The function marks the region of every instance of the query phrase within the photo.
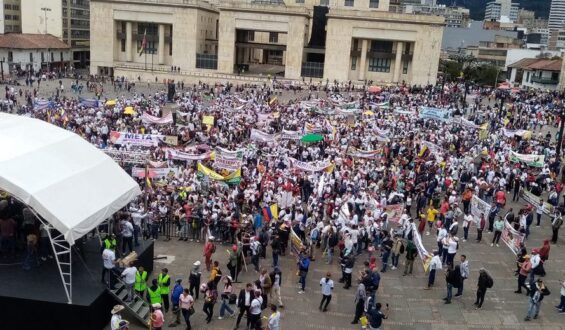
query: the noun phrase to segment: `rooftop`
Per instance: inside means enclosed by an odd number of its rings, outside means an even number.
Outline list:
[[[21,49],[69,49],[69,46],[65,43],[57,38],[49,34],[25,34],[10,33],[6,34],[0,35],[0,48]]]
[[[557,72],[561,71],[562,59],[543,59],[529,58],[525,58],[508,66],[511,68],[516,68],[528,70],[554,71]]]

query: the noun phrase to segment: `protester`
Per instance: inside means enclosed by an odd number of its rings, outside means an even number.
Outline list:
[[[544,297],[550,294],[550,292],[545,285],[542,279],[538,279],[535,284],[531,286],[529,294],[529,303],[527,315],[523,321],[529,321],[532,319],[537,319],[542,301]]]
[[[161,309],[162,307],[160,303],[156,303],[152,304],[152,311],[150,320],[151,322],[151,329],[156,330],[162,330],[162,328],[165,322],[164,315]]]
[[[116,330],[123,329],[122,322],[126,322],[126,325],[130,323],[122,319],[122,317],[121,312],[126,308],[122,305],[115,305],[111,311],[112,316],[111,319],[110,323],[111,327],[111,330]]]
[[[493,280],[484,268],[479,269],[479,276],[477,286],[476,296],[476,300],[474,304],[476,308],[477,309],[481,309],[485,298],[486,292],[488,288],[492,288],[493,284]]]
[[[326,312],[332,297],[332,293],[334,288],[334,283],[332,279],[331,281],[331,274],[332,273],[328,272],[325,277],[321,278],[320,283],[322,295],[322,298],[319,306],[319,310]]]
[[[184,288],[183,292],[181,295],[179,299],[180,303],[181,312],[186,324],[186,330],[191,330],[190,316],[194,314],[194,300],[192,296],[189,292],[189,289],[185,288]]]

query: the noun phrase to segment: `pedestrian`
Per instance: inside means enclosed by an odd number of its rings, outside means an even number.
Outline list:
[[[382,320],[388,318],[389,308],[388,304],[386,304],[386,308],[384,313],[381,311],[382,305],[381,303],[376,303],[373,308],[368,309],[367,314],[368,319],[369,323],[369,329],[372,330],[379,330],[382,324]]]
[[[391,264],[391,269],[394,270],[398,268],[399,256],[400,258],[401,251],[404,251],[405,249],[403,245],[403,239],[399,236],[401,235],[395,235],[393,241],[393,243],[391,251],[391,260],[392,266]]]
[[[300,288],[299,294],[303,294],[305,292],[306,280],[310,264],[310,259],[309,259],[307,254],[303,251],[301,251],[300,254],[298,263],[300,280],[301,287]]]
[[[482,234],[485,228],[486,222],[484,214],[482,212],[478,223],[477,224],[477,237],[476,242],[479,243],[482,241]]]
[[[133,250],[133,245],[134,227],[131,219],[123,218],[121,222],[120,223],[121,228],[122,244],[122,254],[126,256],[126,246],[128,249],[128,253],[132,252]]]
[[[135,293],[141,297],[143,297],[145,293],[147,286],[147,280],[148,274],[145,270],[143,266],[139,266],[136,272],[135,277],[135,282],[134,287]]]
[[[552,223],[552,236],[551,243],[556,244],[558,240],[558,235],[560,227],[563,225],[563,220],[561,214],[561,213],[556,210],[553,216]]]
[[[184,291],[184,289],[182,286],[182,280],[181,278],[177,278],[171,294],[171,301],[173,314],[175,315],[175,321],[170,324],[169,323],[169,327],[174,327],[177,325],[181,324],[181,322],[180,297]]]
[[[215,252],[216,251],[216,247],[213,242],[214,238],[213,236],[208,236],[206,240],[206,242],[204,246],[204,250],[203,254],[205,258],[205,263],[207,272],[208,270],[209,272],[212,264],[212,256]]]
[[[272,289],[271,289],[269,298],[270,298],[273,304],[278,304],[279,309],[284,307],[284,306],[281,299],[281,297],[282,273],[279,267],[275,267],[273,271],[270,274],[272,285]]]
[[[250,308],[249,309],[249,313],[248,318],[249,316],[250,329],[257,330],[262,330],[261,321],[261,314],[263,302],[263,299],[260,291],[254,291],[254,298],[251,302]]]
[[[163,268],[157,279],[161,296],[163,305],[164,305],[165,313],[168,313],[169,307],[169,299],[170,285],[171,283],[167,268]]]
[[[281,315],[279,311],[277,310],[277,306],[273,304],[271,304],[271,314],[269,317],[267,326],[267,330],[280,330],[280,321]]]
[[[461,284],[461,278],[460,269],[459,265],[453,267],[453,264],[448,264],[448,268],[446,274],[446,280],[447,294],[445,298],[442,299],[445,301],[445,304],[451,304],[452,294],[453,288],[459,288]]]
[[[544,212],[544,202],[541,198],[537,206],[536,207],[536,218],[537,220],[536,227],[540,227],[541,219]]]
[[[186,324],[186,330],[191,330],[190,316],[194,314],[194,301],[193,297],[189,293],[189,289],[185,288],[184,288],[183,292],[180,297],[179,299],[180,303],[181,312]]]
[[[232,279],[230,275],[224,277],[224,285],[223,290],[221,294],[222,303],[220,309],[220,315],[217,319],[221,320],[223,319],[226,311],[229,313],[229,317],[233,317],[236,313],[231,309],[229,305],[229,301],[230,297],[233,293],[234,287],[233,289]]]
[[[390,256],[393,243],[393,242],[390,237],[390,234],[385,230],[382,231],[383,236],[383,240],[381,241],[382,263],[381,273],[382,273],[386,272],[388,263],[389,256]]]
[[[449,234],[448,233],[448,237],[444,239],[444,245],[447,245],[447,249],[446,253],[445,262],[447,264],[453,264],[455,256],[456,255],[459,243],[458,242],[458,238]]]
[[[533,248],[535,249],[532,249],[530,261],[531,265],[531,270],[529,276],[529,282],[530,286],[533,286],[535,281],[535,275],[541,275],[541,273],[540,269],[543,267],[541,258],[539,254],[539,250],[537,248]]]
[[[403,276],[405,276],[409,274],[412,274],[414,261],[418,253],[418,251],[415,245],[412,240],[407,240],[406,249],[405,248],[406,258],[404,272]]]
[[[474,218],[472,214],[469,212],[464,216],[463,225],[463,230],[464,234],[463,238],[463,242],[466,242],[468,239],[469,228],[471,223],[474,222]]]
[[[162,330],[165,321],[164,316],[164,315],[161,309],[162,307],[160,303],[156,303],[152,305],[153,312],[152,312],[150,320],[151,320],[151,324],[150,328],[153,330]]]
[[[200,267],[201,263],[200,261],[197,261],[193,263],[193,267],[190,273],[189,278],[189,292],[192,297],[193,297],[197,300],[199,296],[201,277]]]
[[[251,304],[251,302],[254,297],[254,293],[252,289],[252,284],[247,282],[245,289],[241,289],[238,296],[237,305],[239,309],[239,313],[237,319],[235,329],[238,328],[242,318],[245,313],[247,320],[247,329],[249,328],[250,322],[249,311]]]
[[[147,300],[148,300],[150,304],[160,303],[162,302],[162,298],[158,284],[158,280],[157,279],[153,279],[152,281],[152,285],[147,288]]]
[[[102,256],[103,261],[102,278],[102,282],[106,285],[112,290],[114,289],[115,275],[115,264],[117,263],[115,253],[110,248],[106,247],[103,251]],[[108,281],[106,281],[106,274],[108,274]]]
[[[437,250],[433,251],[433,256],[430,262],[429,268],[428,283],[426,288],[424,289],[429,290],[430,290],[433,285],[434,285],[436,273],[437,271],[442,269],[442,263]]]
[[[496,244],[497,247],[499,247],[499,242],[504,226],[504,221],[501,216],[498,216],[494,223],[493,224],[494,234],[493,239],[490,246],[492,247]]]
[[[485,295],[488,288],[492,288],[493,284],[493,280],[492,278],[483,267],[479,271],[479,276],[478,280],[476,296],[476,300],[474,304],[475,305],[475,309],[481,309],[484,302]]]
[[[130,263],[126,267],[121,274],[121,276],[125,285],[125,289],[128,293],[127,298],[124,298],[124,302],[130,302],[134,300],[134,286],[136,282],[136,280],[137,268]]]
[[[216,289],[216,285],[213,281],[209,281],[206,286],[205,294],[204,296],[205,302],[204,300],[203,310],[206,315],[207,315],[206,320],[207,324],[209,324],[213,318],[213,314],[214,306],[217,300],[218,294]]]
[[[561,280],[560,283],[560,304],[556,306],[555,306],[559,311],[560,314],[565,314],[565,280]]]
[[[343,279],[345,283],[344,287],[343,288],[347,290],[351,287],[352,278],[352,274],[354,265],[355,258],[353,255],[349,255],[345,257],[344,256],[343,273]]]
[[[470,272],[469,267],[469,263],[467,259],[466,255],[462,254],[460,258],[460,263],[461,283],[460,287],[459,287],[457,292],[454,297],[458,297],[461,296],[463,292],[464,282],[469,276]]]
[[[355,313],[354,318],[351,324],[358,324],[359,320],[363,314],[365,305],[365,301],[367,300],[366,290],[365,289],[365,285],[360,281],[357,289],[354,302],[355,302]]]
[[[333,288],[334,288],[334,283],[332,279],[331,281],[331,274],[332,273],[328,272],[325,277],[321,278],[320,282],[322,297],[319,307],[319,310],[325,312],[327,311],[327,307],[331,301]]]
[[[251,237],[250,240],[250,244],[249,246],[251,254],[251,262],[254,267],[254,269],[256,273],[260,271],[259,265],[261,249],[261,245],[259,241],[255,237]]]
[[[531,271],[531,268],[530,255],[524,255],[524,260],[520,263],[520,267],[517,280],[518,284],[518,289],[513,293],[522,293],[522,288],[526,288],[526,294],[529,295],[530,291],[529,287],[525,284],[528,276]]]
[[[111,311],[112,316],[110,322],[111,330],[116,330],[123,329],[122,326],[122,322],[126,322],[128,324],[130,323],[122,319],[122,317],[121,312],[126,308],[122,305],[115,305]]]
[[[531,286],[530,291],[528,302],[529,302],[527,315],[523,321],[529,321],[532,319],[537,319],[542,301],[544,297],[550,294],[550,292],[545,285],[542,279],[538,279],[535,284]]]

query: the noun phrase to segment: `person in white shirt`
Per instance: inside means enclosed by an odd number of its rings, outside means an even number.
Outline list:
[[[114,274],[113,273],[116,260],[115,254],[112,250],[108,249],[104,249],[103,253],[102,254],[103,264],[102,279],[102,283],[109,285],[110,288],[113,289],[113,278]],[[110,281],[106,282],[106,273],[110,274],[109,275],[109,280]]]
[[[277,306],[273,304],[272,303],[271,308],[272,313],[268,320],[267,330],[280,330],[280,318],[281,314],[277,310]]]
[[[426,290],[430,290],[433,285],[435,281],[435,276],[437,271],[442,269],[442,264],[441,260],[439,256],[439,252],[434,250],[433,254],[434,254],[430,262],[429,269],[428,286],[427,284]]]
[[[124,299],[125,302],[132,301],[134,300],[133,290],[136,278],[137,268],[134,266],[130,264],[124,270],[121,275],[125,284],[125,289],[127,290],[128,294],[127,299]]]
[[[133,251],[133,243],[134,227],[131,221],[131,220],[126,219],[122,219],[120,223],[121,227],[122,241],[122,255],[126,255],[126,246],[128,247],[129,251],[128,253]]]
[[[124,322],[126,326],[129,322],[122,319],[121,312],[126,308],[122,305],[115,305],[112,310],[111,313],[112,315],[110,324],[111,326],[111,330],[117,330],[124,329],[123,324],[124,326]]]
[[[437,237],[436,239],[439,253],[440,258],[441,257],[443,257],[444,252],[447,252],[442,250],[447,249],[447,246],[443,244],[445,238],[447,238],[448,234],[447,229],[445,229],[443,225],[442,225],[438,232]]]
[[[250,327],[251,329],[255,328],[259,328],[259,324],[258,324],[261,320],[261,308],[263,301],[263,299],[261,295],[261,291],[255,291],[254,294],[254,298],[251,302],[250,308],[249,311],[249,317]]]
[[[327,307],[329,304],[331,300],[332,296],[332,291],[334,287],[334,283],[331,279],[331,274],[332,273],[328,272],[325,277],[321,278],[320,282],[322,297],[319,307],[319,310],[321,310],[325,313],[327,311]]]

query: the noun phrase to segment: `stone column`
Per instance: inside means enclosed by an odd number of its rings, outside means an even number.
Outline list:
[[[221,11],[219,23],[218,52],[218,72],[221,73],[230,74],[234,73],[235,51],[235,43],[236,39],[235,32],[235,18],[231,12]]]
[[[165,28],[164,24],[159,24],[158,29],[158,39],[159,37],[158,44],[158,64],[161,64],[159,65],[165,64]]]
[[[394,69],[394,73],[393,82],[399,82],[400,80],[400,76],[401,72],[402,62],[403,42],[398,41],[400,42],[397,42],[396,51],[396,56]]]
[[[126,61],[131,62],[132,60],[132,39],[133,35],[132,26],[132,22],[127,21],[129,22],[126,22],[126,32],[125,30],[126,36]]]
[[[285,63],[285,78],[290,79],[299,79],[301,76],[301,72],[304,48],[305,40],[305,32],[306,20],[301,17],[294,17],[289,20],[289,25],[287,37],[287,42],[285,56],[286,56]]]
[[[362,43],[361,56],[359,64],[359,80],[365,80],[366,69],[367,67],[366,63],[368,47],[368,40],[363,38]]]

